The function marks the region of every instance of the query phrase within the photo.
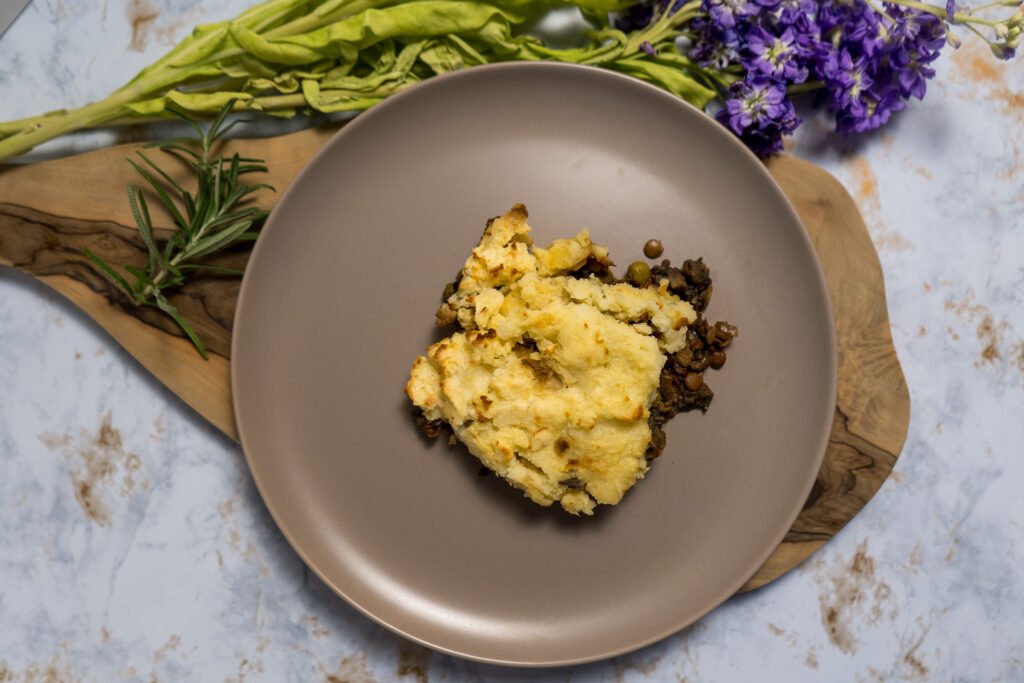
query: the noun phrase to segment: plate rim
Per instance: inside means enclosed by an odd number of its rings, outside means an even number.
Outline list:
[[[260,232],[252,250],[241,281],[232,327],[230,370],[231,401],[240,445],[251,477],[271,517],[291,548],[309,569],[335,593],[360,613],[399,636],[438,652],[476,662],[501,666],[534,668],[561,667],[597,662],[638,650],[663,640],[698,622],[733,596],[752,577],[783,541],[803,507],[823,462],[832,428],[831,420],[825,420],[818,439],[816,465],[800,488],[801,494],[786,519],[786,524],[751,569],[725,591],[707,601],[708,605],[694,616],[652,636],[636,640],[617,648],[588,656],[554,660],[533,660],[505,659],[476,655],[458,648],[448,647],[418,636],[374,614],[349,595],[313,563],[280,517],[251,458],[237,389],[239,330],[255,263],[261,254],[262,236],[276,223],[277,209],[323,156],[330,154],[339,141],[358,132],[368,118],[372,119],[375,112],[400,106],[411,93],[434,87],[438,83],[473,78],[485,78],[491,73],[533,71],[563,72],[566,78],[574,78],[581,74],[620,81],[647,91],[648,95],[659,98],[711,120],[706,113],[684,100],[641,79],[599,67],[572,63],[539,61],[535,62],[507,62],[474,66],[436,76],[395,94],[345,123],[306,162],[279,197]],[[790,201],[761,160],[736,137],[720,125],[709,126],[727,144],[740,151],[752,163],[800,229],[800,238],[812,256],[814,278],[824,297],[825,311],[832,324],[828,327],[829,352],[828,393],[834,406],[837,396],[838,374],[838,352],[834,311],[822,266],[806,227]]]

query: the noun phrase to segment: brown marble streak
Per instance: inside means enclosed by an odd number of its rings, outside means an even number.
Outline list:
[[[229,367],[230,332],[239,284],[236,278],[196,277],[171,299],[194,325],[212,353],[210,362],[202,361],[172,323],[153,309],[135,307],[103,278],[81,254],[86,246],[116,265],[144,263],[144,247],[132,223],[124,193],[125,185],[138,182],[124,158],[139,147],[126,145],[50,162],[0,168],[0,263],[27,272],[66,296],[96,321],[170,389],[231,438],[237,437],[230,402]],[[767,166],[800,214],[823,266],[835,313],[839,354],[839,382],[835,419],[825,459],[809,499],[781,545],[742,590],[763,586],[801,563],[856,515],[887,479],[902,447],[909,419],[909,396],[890,336],[882,269],[857,207],[845,189],[823,169],[791,157],[779,157]],[[333,129],[312,129],[286,136],[244,141],[246,155],[268,158],[277,195],[264,194],[262,201],[268,208],[312,154],[332,135]],[[248,254],[242,251],[220,257],[222,265],[242,267]],[[155,211],[154,222],[165,230],[170,224],[167,216]]]

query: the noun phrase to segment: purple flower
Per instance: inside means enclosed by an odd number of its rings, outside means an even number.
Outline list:
[[[746,0],[703,0],[703,6],[709,17],[713,26],[720,29],[733,29],[741,18],[757,12],[757,7]]]
[[[897,91],[889,89],[876,93],[872,92],[864,93],[861,97],[862,109],[855,113],[851,110],[844,110],[837,113],[837,130],[846,133],[861,133],[877,129],[889,121],[892,114],[905,108],[906,102]]]
[[[706,19],[699,19],[693,22],[693,45],[689,51],[689,56],[705,68],[715,69],[720,71],[740,62],[739,48],[740,44],[740,37],[736,30],[718,28]]]
[[[927,82],[936,73],[928,65],[936,59],[945,42],[945,23],[929,13],[887,3],[885,15],[877,14],[862,0],[824,0],[818,19],[827,40],[820,41],[811,71],[827,86],[825,100],[836,117],[837,130],[850,133],[873,130],[885,124],[895,112],[901,111],[910,97],[923,98]]]
[[[914,97],[922,99],[926,91],[926,81],[935,76],[935,71],[927,65],[936,60],[945,44],[946,28],[944,23],[932,15],[921,12],[901,12],[894,13],[895,21],[891,37],[892,49],[889,55],[889,66],[893,70],[902,98]]]
[[[741,62],[738,50],[738,42],[735,38],[735,35],[713,30],[709,25],[706,32],[695,42],[694,46],[689,52],[689,56],[696,61],[703,67],[719,70],[723,70],[732,65]]]
[[[756,153],[763,156],[775,153],[782,149],[782,136],[792,133],[799,124],[792,102],[788,99],[784,85],[760,76],[754,76],[735,84],[731,87],[723,109],[717,115],[718,120],[724,123]]]
[[[935,71],[931,66],[947,42],[947,19],[929,12],[882,1],[883,11],[878,11],[866,0],[702,0],[702,14],[683,28],[691,43],[688,55],[702,67],[741,78],[723,94],[724,107],[716,116],[758,154],[771,154],[781,149],[782,139],[800,124],[786,89],[813,79],[822,83],[816,102],[834,114],[838,131],[849,133],[873,130],[887,123],[893,114],[904,109],[910,98],[922,98]],[[642,4],[631,8],[625,15],[645,24],[667,8],[678,8],[684,0],[641,0]],[[945,7],[951,18],[959,8],[955,1]]]
[[[798,57],[795,33],[792,28],[786,28],[780,36],[773,35],[761,27],[756,27],[748,36],[748,50],[752,58],[744,61],[744,65],[750,72],[784,80],[790,83],[803,83],[808,77],[808,68]]]
[[[921,101],[926,93],[926,81],[935,75],[934,70],[915,62],[911,68],[899,71],[898,77],[904,96],[908,97],[913,96]]]
[[[895,7],[888,10],[890,14],[895,20],[889,30],[893,43],[899,43],[912,42],[919,50],[937,54],[944,46],[946,41],[946,29],[944,23],[932,14],[913,10],[905,11],[899,7]]]
[[[926,90],[926,81],[935,76],[935,71],[926,65],[930,60],[924,60],[920,54],[906,49],[900,49],[893,54],[892,63],[897,68],[896,72],[902,95],[908,98],[912,96],[920,100],[924,97]]]
[[[950,21],[954,21],[954,18],[957,11],[957,5],[955,0],[948,0],[946,4],[946,13]]]
[[[804,13],[794,13],[791,21],[783,22],[781,15],[777,23],[777,31],[789,28],[795,32],[797,48],[802,57],[810,57],[816,53],[816,48],[823,38],[820,25],[812,14]]]
[[[800,20],[808,21],[808,18],[816,12],[817,4],[814,0],[781,0],[776,7],[774,12],[777,26],[790,26]]]
[[[889,46],[887,31],[877,16],[873,14],[853,27],[847,38],[847,43],[859,43],[861,53],[870,56],[882,55]]]
[[[787,102],[785,88],[767,79],[756,77],[752,80],[742,82],[732,88],[732,97],[726,101],[725,111],[727,112],[730,127],[739,134],[751,127],[761,129],[777,118],[784,115]]]
[[[843,50],[838,59],[835,76],[830,80],[828,87],[832,94],[835,105],[839,110],[844,110],[855,116],[862,115],[866,109],[865,93],[874,85],[874,81],[868,74],[866,68],[867,59],[863,56],[854,61],[847,50]]]

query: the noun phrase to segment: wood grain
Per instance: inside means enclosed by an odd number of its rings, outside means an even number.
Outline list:
[[[144,263],[144,246],[130,218],[124,188],[137,179],[124,159],[138,151],[139,145],[126,145],[34,165],[0,167],[0,263],[33,275],[77,305],[188,405],[233,439],[237,438],[230,397],[229,360],[231,330],[239,286],[238,278],[197,277],[170,299],[194,326],[212,355],[204,362],[174,325],[155,309],[135,307],[102,277],[82,255],[86,246],[116,265]],[[904,441],[909,420],[909,394],[891,340],[881,265],[858,211],[849,194],[831,175],[810,163],[782,156],[767,166],[799,213],[822,262],[836,318],[839,359],[838,396],[830,442],[811,495],[782,544],[742,590],[763,586],[801,563],[853,518],[881,486],[894,466]],[[245,153],[270,160],[269,182],[277,188],[277,194],[264,194],[260,202],[268,209],[312,155],[335,133],[333,128],[317,128],[279,137],[244,141]],[[249,254],[242,250],[219,257],[221,264],[243,268]],[[171,225],[167,215],[153,214],[158,231]]]
[[[828,448],[821,468],[807,502],[782,543],[744,587],[744,591],[763,586],[801,563],[851,520],[875,494],[892,471],[904,443],[910,419],[909,392],[894,347],[890,331],[883,274],[877,254],[853,199],[836,179],[818,166],[790,157],[778,157],[767,166],[799,214],[821,262],[836,319],[838,366],[837,402]]]

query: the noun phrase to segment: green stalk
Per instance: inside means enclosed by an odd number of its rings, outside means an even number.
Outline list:
[[[0,158],[21,154],[54,137],[80,129],[167,118],[165,109],[175,103],[200,115],[219,109],[228,97],[235,99],[234,110],[294,113],[305,108],[328,112],[361,110],[431,74],[480,63],[516,60],[530,61],[544,59],[601,66],[638,76],[702,106],[729,77],[702,71],[675,50],[673,42],[682,27],[700,12],[700,0],[692,0],[674,13],[664,12],[650,27],[629,35],[610,29],[594,32],[591,43],[583,48],[552,50],[535,39],[518,36],[512,31],[517,21],[553,0],[328,0],[310,3],[299,0],[269,0],[224,23],[202,27],[106,99],[77,109],[0,123]],[[617,0],[574,0],[582,9],[612,8]],[[398,72],[390,67],[400,50],[407,56]],[[647,57],[641,48],[647,43],[656,46],[657,56]],[[337,25],[337,33],[315,35],[315,31]],[[245,30],[267,42],[256,42]]]
[[[895,4],[918,10],[931,14],[940,19],[945,20],[950,19],[944,7],[940,7],[915,0],[887,0]],[[953,16],[953,20],[958,23],[962,23],[966,25],[974,24],[991,25],[1002,22],[987,20],[975,16],[970,12],[956,12]],[[986,4],[986,6],[975,8],[971,8],[971,11],[976,11],[991,6]]]
[[[0,158],[19,155],[26,152],[38,145],[63,134],[87,127],[95,127],[107,122],[120,114],[124,105],[134,100],[137,95],[136,91],[131,90],[118,93],[105,100],[91,104],[58,116],[40,117],[26,129],[0,140]]]
[[[240,47],[221,49],[196,62],[178,66],[189,54],[200,54],[214,43],[224,40],[226,33],[213,29],[194,41],[188,39],[152,65],[148,67],[108,98],[61,114],[27,118],[0,125],[0,158],[22,154],[51,139],[76,130],[103,125],[127,114],[126,105],[145,99],[181,84],[196,67],[211,66],[246,54]],[[328,9],[324,13],[313,12],[266,31],[266,38],[276,38],[302,34],[323,27],[371,7],[384,4],[384,0],[332,0],[319,7]],[[277,0],[268,4],[258,6],[223,25],[229,34],[231,27],[264,28],[285,16],[298,4],[295,0]]]
[[[68,110],[57,110],[40,115],[18,119],[0,123],[0,140],[11,135],[21,132],[48,118],[66,115]]]

